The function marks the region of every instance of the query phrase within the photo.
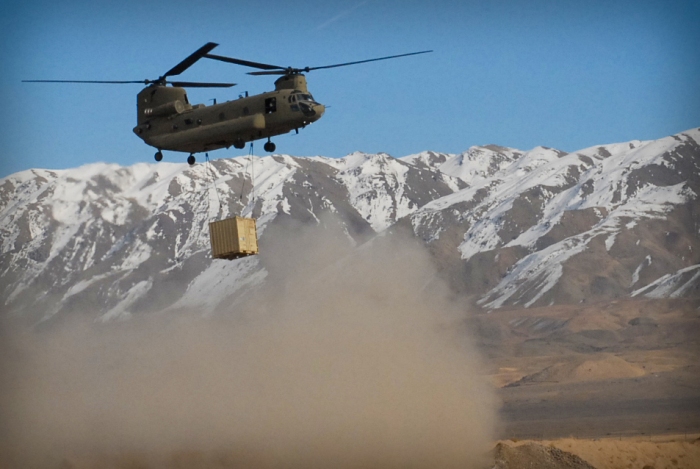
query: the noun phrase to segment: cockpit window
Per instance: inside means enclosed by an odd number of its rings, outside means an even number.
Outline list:
[[[276,99],[277,98],[273,97],[265,100],[265,114],[268,114],[276,112]]]
[[[300,101],[305,101],[316,102],[311,94],[299,94],[298,96]]]

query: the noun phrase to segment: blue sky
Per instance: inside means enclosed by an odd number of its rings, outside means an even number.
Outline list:
[[[307,0],[289,1],[63,1],[24,0],[4,2],[0,8],[2,37],[0,88],[3,109],[0,115],[2,146],[0,177],[32,167],[59,169],[100,161],[128,164],[152,161],[154,151],[132,133],[136,118],[135,97],[140,85],[73,85],[20,83],[22,79],[130,80],[156,78],[209,40],[221,44],[213,53],[286,66],[316,66],[430,49],[433,54],[313,72],[307,76],[310,92],[329,107],[324,118],[299,133],[275,137],[278,152],[301,156],[320,155],[339,157],[356,150],[402,156],[424,150],[461,152],[473,145],[497,144],[526,150],[541,145],[572,151],[593,145],[638,139],[655,139],[700,125],[700,1],[457,1],[365,0],[340,2]],[[256,93],[273,89],[273,78],[247,76],[245,67],[202,60],[177,78],[192,81],[233,81],[240,85],[229,89],[190,89],[190,101],[196,103],[234,99],[242,92]],[[248,151],[231,149],[211,152],[210,157],[232,157]],[[165,161],[184,161],[186,154],[166,152]],[[264,154],[260,141],[255,154]]]

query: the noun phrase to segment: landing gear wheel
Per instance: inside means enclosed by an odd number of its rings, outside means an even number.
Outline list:
[[[195,164],[196,160],[194,156],[194,155],[191,154],[187,159],[187,163],[191,166],[193,166]]]
[[[161,151],[157,151],[154,156],[155,160],[158,162],[159,162],[163,159],[163,155]]]
[[[276,146],[273,142],[269,141],[264,144],[264,150],[271,153],[272,152],[274,152],[276,148]]]
[[[245,146],[245,142],[241,139],[239,139],[235,141],[233,145],[235,149],[243,149]]]

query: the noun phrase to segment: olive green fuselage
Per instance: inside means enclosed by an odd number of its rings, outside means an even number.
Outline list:
[[[275,82],[276,90],[208,106],[202,104],[190,105],[184,88],[153,85],[142,90],[137,97],[138,122],[134,133],[146,143],[158,149],[191,153],[204,152],[232,146],[242,149],[246,142],[263,139],[297,130],[320,119],[326,108],[314,100],[307,90],[305,76],[299,74],[282,77]]]

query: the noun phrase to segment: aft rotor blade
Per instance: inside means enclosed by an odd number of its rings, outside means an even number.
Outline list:
[[[201,88],[226,88],[231,87],[237,85],[234,83],[218,83],[196,82],[184,82],[179,81],[175,82],[167,82],[174,86],[180,87]]]
[[[185,71],[187,69],[213,49],[219,45],[217,43],[209,42],[200,48],[182,61],[163,75],[161,78],[178,75]]]
[[[434,52],[431,50],[425,50],[427,51],[422,51],[403,54],[384,57],[365,60],[351,62],[331,65],[315,67],[307,67],[299,70],[302,72],[307,72],[313,70],[333,68],[338,67],[351,65],[384,60],[402,57],[415,55],[429,53]]]
[[[22,82],[47,83],[85,83],[108,84],[147,84],[151,82],[149,80],[129,81],[113,81],[75,80],[22,80]]]
[[[258,68],[264,70],[284,70],[286,67],[282,67],[273,65],[239,59],[232,58],[218,55],[210,54],[205,54],[204,57],[229,63],[246,66],[254,68]]]
[[[247,72],[247,74],[252,75],[258,76],[269,75],[286,75],[291,73],[288,69],[283,69],[281,70],[262,71],[254,72]],[[296,69],[292,69],[292,72],[296,71]]]

